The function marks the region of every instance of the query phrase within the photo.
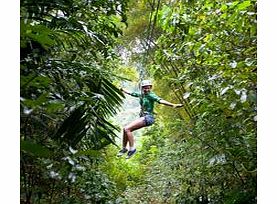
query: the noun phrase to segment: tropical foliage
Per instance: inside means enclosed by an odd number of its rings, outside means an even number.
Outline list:
[[[148,141],[144,144],[147,152],[151,151],[151,147],[158,147],[157,157],[151,165],[149,175],[144,179],[145,183],[132,191],[130,198],[145,198],[146,202],[171,203],[256,203],[256,45],[256,1],[174,1],[167,4],[162,4],[157,12],[157,19],[156,28],[148,43],[151,43],[149,60],[146,66],[155,80],[157,85],[155,89],[165,98],[169,100],[175,99],[185,104],[184,111],[175,112],[160,108],[160,121],[163,132],[157,130],[145,133],[153,137],[152,141]]]
[[[116,66],[118,60],[115,50],[116,38],[122,33],[121,29],[126,25],[126,2],[121,0],[112,2],[102,1],[93,2],[75,1],[42,1],[22,0],[21,5],[21,95],[21,185],[22,202],[31,203],[43,201],[49,203],[61,200],[81,199],[88,192],[81,192],[82,187],[75,187],[70,184],[75,181],[76,173],[80,174],[86,165],[90,166],[99,160],[95,157],[83,158],[93,150],[98,150],[113,142],[118,128],[109,122],[109,117],[116,113],[122,102],[123,95],[111,81],[119,78],[109,72]],[[69,148],[84,151],[73,163]],[[95,198],[90,194],[92,200],[103,198]],[[87,177],[92,176],[95,169]],[[70,196],[74,191],[74,199]],[[79,192],[80,196],[76,196]]]
[[[21,55],[20,70],[21,80],[20,87],[21,95],[20,102],[21,130],[20,134],[21,152],[21,203],[256,203],[256,114],[257,106],[256,73],[257,59],[256,42],[257,38],[256,23],[256,1],[201,0],[171,1],[163,0],[141,1],[113,0],[87,1],[73,0],[67,1],[21,0],[20,39]],[[154,80],[154,91],[163,98],[169,101],[183,103],[184,107],[180,109],[173,109],[160,105],[156,106],[157,118],[155,125],[145,129],[136,155],[130,160],[119,159],[114,156],[118,150],[116,137],[119,133],[119,123],[112,122],[112,118],[120,110],[124,96],[117,86],[123,81],[130,79],[136,83],[147,76]]]

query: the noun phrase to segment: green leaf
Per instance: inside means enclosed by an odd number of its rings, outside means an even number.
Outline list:
[[[20,144],[20,150],[27,153],[37,157],[44,157],[48,158],[51,157],[52,153],[49,149],[44,146],[40,144],[35,143],[30,141],[21,141]]]
[[[84,151],[79,151],[74,155],[77,156],[100,156],[101,153],[99,151],[95,150],[82,150]]]
[[[227,10],[227,8],[228,8],[226,4],[223,4],[221,7],[222,12],[223,11]]]
[[[60,102],[56,101],[52,101],[54,102],[51,102],[46,106],[47,110],[45,110],[49,113],[54,113],[58,111],[63,109],[64,108],[64,104]]]
[[[251,5],[251,1],[245,1],[237,5],[237,9],[240,10],[244,10]]]

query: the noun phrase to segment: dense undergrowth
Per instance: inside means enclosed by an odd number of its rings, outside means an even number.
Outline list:
[[[20,155],[20,203],[190,203],[248,204],[257,202],[256,194],[257,154],[256,128],[257,124],[257,92],[256,88],[257,64],[257,54],[256,1],[203,0],[169,1],[129,1],[125,0],[105,1],[58,0],[52,1],[44,1],[22,0],[20,12],[20,46],[21,50],[20,73],[20,119],[21,123],[20,140],[21,144]],[[153,79],[155,93],[168,101],[185,104],[181,109],[174,109],[160,105],[156,106],[156,124],[141,131],[137,154],[130,160],[115,157],[118,150],[116,139],[122,127],[117,121],[112,120],[122,107],[122,103],[129,103],[118,87],[129,81],[137,86],[144,77]],[[122,115],[125,124],[130,119]]]

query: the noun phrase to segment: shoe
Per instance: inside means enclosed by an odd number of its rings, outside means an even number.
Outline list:
[[[135,153],[136,151],[136,149],[135,149],[131,151],[128,151],[126,158],[127,159],[131,158]]]
[[[128,152],[128,149],[124,148],[123,148],[118,152],[117,157],[121,157],[123,155],[127,152]]]

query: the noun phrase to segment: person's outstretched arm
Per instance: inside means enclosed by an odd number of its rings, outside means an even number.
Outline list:
[[[122,88],[120,88],[120,90],[129,95],[131,95],[131,92],[128,91]]]
[[[174,108],[181,107],[184,105],[182,104],[175,104],[162,99],[158,102],[161,104],[162,104],[173,107]]]
[[[135,97],[139,97],[141,95],[139,93],[135,92],[131,92],[122,88],[120,88],[121,91],[131,96]]]

